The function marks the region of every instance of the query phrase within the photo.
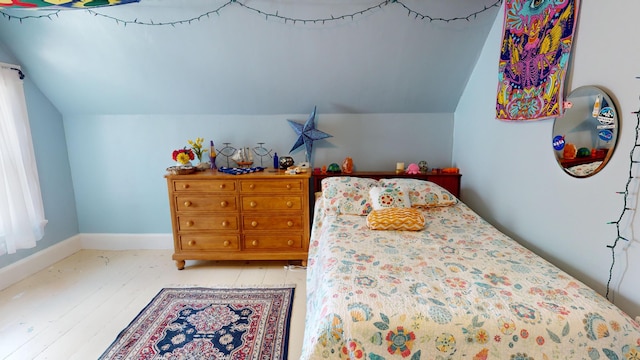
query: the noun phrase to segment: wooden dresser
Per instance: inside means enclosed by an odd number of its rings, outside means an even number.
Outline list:
[[[321,191],[321,180],[327,177],[338,176],[365,177],[374,179],[389,178],[412,178],[430,181],[439,185],[446,189],[459,199],[460,197],[460,186],[461,174],[437,173],[427,172],[429,173],[409,174],[404,173],[398,174],[391,172],[360,171],[349,174],[330,174],[313,174],[313,191],[316,192]]]
[[[185,260],[300,260],[306,264],[310,231],[309,198],[310,173],[289,175],[280,170],[269,169],[262,172],[239,175],[232,175],[212,170],[186,175],[164,175],[167,181],[174,241],[174,251],[173,258],[178,269],[184,269]]]

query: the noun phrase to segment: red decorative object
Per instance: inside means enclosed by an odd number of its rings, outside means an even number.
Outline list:
[[[183,148],[184,149],[174,150],[172,154],[172,159],[183,164],[185,164],[190,161],[195,159],[195,155],[193,151],[191,149]],[[180,154],[186,154],[181,156]]]

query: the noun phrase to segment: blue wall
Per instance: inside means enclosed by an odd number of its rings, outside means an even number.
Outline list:
[[[171,155],[172,151],[187,146],[187,140],[199,137],[214,141],[218,150],[227,142],[236,147],[256,147],[258,142],[282,156],[287,154],[298,137],[287,122],[287,118],[304,124],[309,115],[230,115],[125,115],[67,116],[64,120],[81,233],[171,233],[167,188],[164,177],[167,167],[174,165]],[[453,114],[376,114],[358,115],[322,114],[322,109],[318,109],[316,128],[334,136],[314,142],[312,163],[319,167],[333,162],[341,163],[346,156],[353,157],[355,170],[395,170],[396,162],[410,163],[425,160],[433,167],[451,166]],[[291,154],[297,162],[304,161],[304,153],[301,148]],[[265,165],[272,164],[272,160],[266,157]],[[260,165],[256,156],[255,164]]]
[[[30,79],[29,70],[23,67],[26,77],[24,81],[25,94],[28,110],[41,189],[43,200],[45,215],[48,221],[43,239],[38,242],[36,247],[28,250],[19,250],[17,253],[0,257],[0,268],[5,266],[77,234],[79,228],[66,143],[62,116]],[[18,64],[7,50],[0,43],[0,62]]]
[[[503,19],[499,16],[491,31],[455,114],[453,161],[463,170],[463,200],[490,222],[529,248],[604,295],[612,261],[611,250],[606,247],[616,239],[616,227],[607,223],[618,219],[623,208],[623,197],[615,192],[623,191],[629,178],[630,164],[629,153],[633,146],[637,118],[631,113],[638,109],[639,82],[636,78],[639,73],[640,46],[627,46],[626,41],[614,41],[639,34],[635,16],[640,10],[640,2],[612,3],[603,8],[596,2],[582,2],[580,9],[580,23],[574,39],[572,66],[565,85],[566,93],[581,86],[593,85],[605,88],[617,103],[621,125],[618,145],[610,161],[602,171],[588,178],[575,178],[568,175],[558,165],[552,145],[553,120],[518,123],[497,121],[495,117],[495,96],[498,85],[497,72],[502,33]],[[640,244],[633,232],[632,218],[625,218],[621,224],[622,236],[634,241],[620,243],[616,250],[616,259],[611,281],[611,298],[614,303],[633,316],[640,315],[640,287],[637,282],[640,271]],[[636,166],[629,199],[632,208],[637,209],[638,177]],[[607,44],[607,52],[616,56],[594,56],[594,44]],[[594,25],[608,18],[615,18],[619,26],[603,28]]]
[[[63,117],[30,80],[28,68],[23,68],[26,74],[25,88],[46,215],[48,220],[45,237],[35,248],[0,257],[0,268],[79,233],[171,233],[171,227],[165,177],[166,167],[174,165],[170,155],[173,150],[187,146],[187,140],[199,137],[215,141],[218,151],[226,141],[233,146],[257,146],[258,141],[281,156],[287,155],[298,137],[286,120],[304,123],[310,114],[256,115],[71,115]],[[453,114],[323,114],[319,107],[315,127],[334,136],[315,142],[312,161],[315,166],[327,165],[333,162],[340,163],[347,156],[353,157],[355,170],[394,170],[396,162],[411,163],[426,159],[431,167],[445,167],[451,165],[453,141]],[[17,63],[6,49],[0,48],[0,61]],[[305,155],[301,148],[291,154],[297,162],[304,161]],[[269,159],[265,159],[266,165],[273,162]]]

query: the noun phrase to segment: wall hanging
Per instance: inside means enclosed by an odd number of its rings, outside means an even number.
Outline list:
[[[138,2],[141,0],[23,0],[25,1],[17,0],[4,0],[0,2],[0,8],[6,7],[9,8],[50,8],[54,7],[73,8],[93,8],[97,7],[119,5]]]
[[[499,66],[496,114],[498,120],[538,120],[552,118],[562,114],[562,96],[564,77],[569,60],[575,26],[577,22],[579,0],[551,1],[517,0],[505,0],[503,33]]]

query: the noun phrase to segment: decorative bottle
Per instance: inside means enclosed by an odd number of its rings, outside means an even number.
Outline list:
[[[210,168],[213,169],[217,169],[216,163],[215,162],[216,158],[216,154],[214,146],[214,143],[211,139],[210,144],[209,156],[210,158]]]
[[[273,161],[273,165],[275,169],[278,169],[279,167],[279,159],[277,153],[278,152],[274,153]]]
[[[600,95],[598,95],[595,100],[593,108],[592,115],[594,117],[598,117],[600,110],[600,104],[601,100],[600,99]]]

